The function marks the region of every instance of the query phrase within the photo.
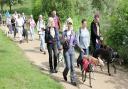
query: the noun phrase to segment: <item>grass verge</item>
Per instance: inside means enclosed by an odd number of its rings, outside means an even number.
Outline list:
[[[0,89],[62,89],[62,86],[57,82],[52,79],[47,75],[43,74],[36,68],[27,61],[27,59],[24,54],[21,50],[16,44],[6,37],[5,37],[1,31],[0,32]]]

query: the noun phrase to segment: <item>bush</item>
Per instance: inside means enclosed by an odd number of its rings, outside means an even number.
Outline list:
[[[123,58],[126,63],[128,63],[128,54],[127,56],[128,48],[128,2],[125,0],[122,2],[121,2],[119,6],[117,7],[119,7],[116,12],[116,13],[113,14],[112,23],[111,29],[107,32],[106,37],[107,35],[107,40],[106,42],[111,46],[116,49],[117,49],[117,50],[122,58]]]

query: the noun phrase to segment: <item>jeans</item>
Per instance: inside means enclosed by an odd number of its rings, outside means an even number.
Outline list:
[[[63,72],[64,76],[67,76],[69,69],[70,71],[70,76],[71,82],[76,82],[76,77],[74,67],[74,55],[75,57],[74,52],[76,51],[73,51],[74,49],[74,47],[73,47],[69,49],[72,49],[72,51],[72,52],[66,51],[62,52],[64,53],[65,64],[65,68]]]
[[[31,27],[30,25],[30,34],[33,41],[34,39],[34,27]]]
[[[52,69],[56,69],[57,66],[57,46],[56,43],[50,44],[49,43],[47,44],[48,52],[49,53],[49,66],[51,71]],[[54,54],[54,58],[53,58],[53,54]],[[53,63],[55,63],[53,64]],[[53,62],[54,61],[54,62]]]
[[[41,48],[44,52],[46,48],[45,41],[45,32],[42,34],[40,34],[40,42],[41,40],[40,46],[40,50]]]
[[[12,24],[12,29],[14,32],[14,39],[16,36],[17,31],[15,26],[13,25]]]
[[[96,50],[100,48],[101,46],[101,45],[97,43],[96,42],[95,47]]]

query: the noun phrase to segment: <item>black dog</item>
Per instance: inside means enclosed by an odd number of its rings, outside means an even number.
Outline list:
[[[96,50],[95,51],[93,54],[94,57],[96,58],[100,57],[100,58],[105,60],[107,63],[108,74],[111,75],[110,70],[110,65],[112,62],[112,65],[114,69],[114,73],[116,73],[116,67],[114,62],[115,60],[114,59],[119,56],[117,54],[116,55],[112,48],[107,46],[103,46],[103,47]]]

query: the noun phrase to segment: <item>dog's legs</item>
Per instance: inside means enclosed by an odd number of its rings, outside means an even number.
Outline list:
[[[86,80],[86,71],[85,73],[84,69],[82,69],[82,81],[85,82]]]
[[[100,68],[102,72],[103,70],[103,68],[100,64]]]
[[[91,81],[91,72],[89,72],[89,83],[91,88],[92,88]]]
[[[107,62],[107,67],[109,76],[111,76],[110,69],[110,65],[109,58]]]
[[[116,74],[116,67],[114,63],[112,65],[114,69],[114,73]]]

